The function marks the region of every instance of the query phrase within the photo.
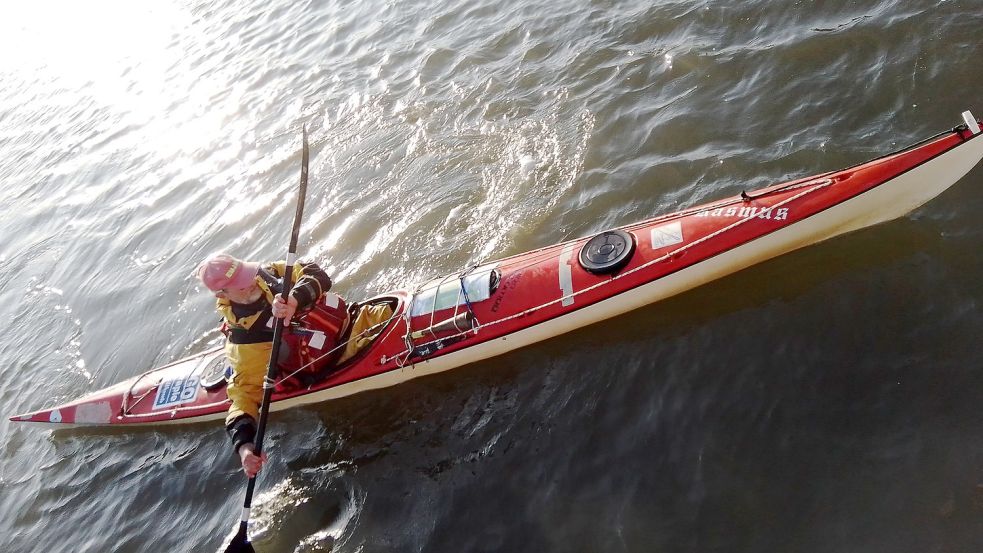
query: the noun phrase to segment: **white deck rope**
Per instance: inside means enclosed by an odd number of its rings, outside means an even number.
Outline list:
[[[608,279],[574,292],[503,318],[487,322],[465,332],[449,335],[440,339],[446,340],[463,336],[477,331],[483,328],[492,326],[529,315],[537,311],[607,285],[647,268],[653,265],[670,259],[684,251],[699,245],[752,220],[757,217],[749,217],[737,221],[699,239],[684,245],[623,273],[614,276]],[[782,189],[782,191],[808,187],[808,188],[765,209],[769,211],[776,209],[788,204],[816,191],[829,186],[835,182],[831,179],[827,178],[818,182],[814,180]],[[406,354],[407,360],[412,351],[410,350],[396,355]]]
[[[628,271],[624,272],[585,288],[503,318],[477,324],[474,328],[446,336],[439,340],[447,340],[477,333],[480,329],[489,327],[532,314],[537,311],[597,289],[645,269],[655,264],[669,260],[687,250],[732,230],[757,218],[757,216],[740,219],[701,238],[677,248]],[[274,385],[278,385],[354,341],[377,329],[385,327],[396,318],[404,319],[407,331],[404,339],[407,349],[394,355],[390,359],[395,360],[400,368],[405,366],[413,351],[413,343],[408,341],[413,300],[422,288],[418,286],[410,296],[401,313],[394,313],[387,319],[368,328],[317,357],[287,375],[276,380]],[[769,211],[779,208],[834,183],[829,177],[819,181],[812,180],[782,188],[771,192],[775,193],[804,188],[808,188],[765,209]],[[679,214],[674,218],[681,218],[709,209],[741,202],[737,201],[721,202],[700,208],[695,208]],[[177,411],[199,409],[205,406],[176,406],[166,411]],[[670,216],[649,220],[648,224],[674,219]],[[123,417],[146,417],[154,414],[129,414],[122,412]],[[563,245],[559,244],[534,250],[526,253],[535,253]],[[646,221],[625,227],[646,227]],[[448,276],[439,280],[441,284],[449,280]],[[142,378],[153,371],[149,371],[136,379]],[[123,406],[127,407],[127,400],[125,396]]]

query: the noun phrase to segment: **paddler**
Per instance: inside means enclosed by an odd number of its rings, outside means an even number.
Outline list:
[[[283,276],[286,270],[284,261],[264,265],[239,259],[224,253],[212,254],[202,262],[196,271],[197,278],[217,297],[216,306],[228,329],[225,351],[233,376],[227,387],[227,394],[232,403],[225,420],[226,429],[246,475],[253,478],[258,472],[267,458],[264,451],[261,458],[255,454],[253,441],[256,431],[259,407],[263,394],[263,384],[272,350],[273,328],[273,317],[283,318],[286,325],[296,313],[308,309],[331,288],[332,281],[316,263],[294,263],[295,284],[285,302],[280,295]]]

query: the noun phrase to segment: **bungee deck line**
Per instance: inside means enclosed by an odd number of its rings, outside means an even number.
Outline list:
[[[964,124],[960,124],[948,130],[943,131],[893,151],[841,169],[837,169],[793,180],[761,194],[748,197],[755,199],[771,194],[793,189],[805,185],[832,174],[848,171],[893,156],[903,153],[944,136],[965,130],[969,130],[973,134],[979,134]],[[624,230],[636,230],[652,224],[684,217],[694,214],[706,209],[710,209],[743,203],[742,197],[727,197],[717,201],[699,205],[678,211],[631,223],[618,227]],[[514,258],[550,250],[556,247],[577,242],[589,238],[593,235],[587,235],[554,244],[537,248],[488,262],[502,263]],[[527,267],[538,262],[538,258],[532,257],[531,261],[519,268]],[[962,138],[963,143],[968,139]]]
[[[482,328],[489,327],[526,316],[537,311],[613,283],[618,280],[627,277],[652,265],[670,260],[685,250],[698,245],[755,219],[751,217],[738,220],[706,236],[675,249],[625,272],[615,275],[606,280],[597,283],[512,315],[481,324],[472,329],[443,337],[438,340],[447,340],[459,337],[463,337],[471,333],[476,333]],[[834,183],[833,179],[825,179],[811,188],[784,200],[766,209],[767,212],[776,209]],[[814,180],[797,186],[798,187],[808,186],[815,182]],[[412,348],[407,352],[401,352],[396,355],[411,354]]]
[[[812,187],[765,209],[769,212],[835,183],[828,175],[846,172],[911,150],[945,136],[967,130],[974,136],[979,133],[979,125],[975,130],[969,127],[968,121],[974,120],[969,112],[964,112],[963,116],[967,123],[942,132],[891,152],[839,170],[828,171],[817,176],[806,177],[755,195],[743,193],[739,197],[731,198],[627,225],[621,228],[633,230],[649,226],[654,223],[678,219],[710,209],[743,203],[777,193],[807,187]],[[710,234],[627,271],[615,275],[605,280],[512,315],[477,325],[472,329],[442,337],[438,340],[446,340],[463,337],[472,333],[477,333],[480,329],[523,317],[550,306],[567,301],[661,262],[668,260],[686,250],[732,230],[756,218],[750,217],[739,220]],[[584,237],[537,249],[525,253],[536,253],[547,250],[551,252],[557,248],[583,240],[588,237]],[[518,267],[525,268],[540,262],[537,257]],[[406,354],[407,361],[412,352],[412,347],[408,344],[407,350],[396,355]],[[510,256],[487,264],[504,261],[515,256]],[[969,140],[960,135],[961,143]],[[407,316],[407,331],[409,334],[409,317]],[[441,284],[449,279],[445,277]],[[477,264],[470,270],[481,265]]]
[[[809,188],[768,208],[764,211],[772,211],[835,183],[832,179],[823,176],[845,171],[897,155],[944,136],[961,130],[968,129],[967,125],[961,125],[889,153],[841,170],[830,171],[817,177],[806,177],[800,182],[795,181],[760,194],[749,195],[743,192],[741,196],[727,199],[625,226],[630,229],[651,225],[655,221],[659,222],[683,218],[709,209],[744,203],[776,193],[808,187]],[[740,219],[699,239],[681,246],[643,264],[605,280],[512,315],[482,323],[475,318],[475,327],[419,344],[424,345],[437,341],[444,341],[476,334],[482,329],[523,317],[558,303],[562,304],[581,295],[610,284],[656,264],[672,259],[684,251],[731,231],[743,224],[753,221],[753,217]],[[415,288],[402,312],[394,314],[386,320],[349,339],[276,381],[275,385],[279,384],[372,330],[378,327],[384,327],[397,317],[404,319],[406,328],[404,339],[407,349],[389,358],[403,357],[396,362],[400,368],[407,366],[415,346],[411,337],[411,308],[414,301],[423,288],[423,284]],[[473,264],[456,276],[461,284],[458,297],[463,293],[468,310],[473,313],[463,279],[480,266],[508,260],[511,256],[499,260]],[[525,253],[536,253],[542,251],[552,251],[561,246],[583,240],[586,236],[574,240],[537,249]],[[455,278],[455,274],[451,273],[440,279],[434,287],[437,288]],[[435,293],[431,313],[431,326],[435,325],[434,316],[438,297]],[[535,257],[519,268],[529,267],[540,260]],[[456,301],[454,315],[458,314],[460,303]],[[434,283],[433,278],[424,284]]]

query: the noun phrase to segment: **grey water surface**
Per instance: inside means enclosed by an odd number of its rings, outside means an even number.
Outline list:
[[[144,430],[62,431],[10,422],[9,416],[77,397],[220,342],[212,300],[189,275],[200,258],[218,249],[257,260],[283,257],[298,176],[301,124],[312,131],[311,182],[300,250],[335,276],[336,290],[353,300],[505,256],[767,185],[864,161],[956,125],[965,108],[983,116],[983,5],[978,0],[780,1],[447,0],[395,1],[165,0],[31,3],[13,0],[0,20],[0,540],[3,551],[216,551],[236,525],[245,484],[219,423]],[[392,388],[273,416],[269,465],[260,482],[252,532],[258,552],[634,552],[975,553],[983,550],[983,169],[977,167],[951,190],[905,218],[800,250],[655,305],[505,356]]]

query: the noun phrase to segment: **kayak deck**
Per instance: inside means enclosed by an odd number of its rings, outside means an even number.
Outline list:
[[[803,178],[586,237],[478,265],[410,289],[394,291],[375,301],[390,301],[395,314],[385,323],[374,342],[354,359],[310,387],[273,394],[272,411],[337,398],[431,374],[504,353],[647,305],[777,256],[841,234],[900,217],[933,198],[960,179],[983,158],[983,142],[974,118],[966,124],[891,154],[846,169]],[[201,373],[224,357],[221,348],[191,356],[61,406],[17,416],[10,420],[77,425],[140,425],[191,422],[223,418],[228,405],[224,387],[208,390],[201,384]]]

